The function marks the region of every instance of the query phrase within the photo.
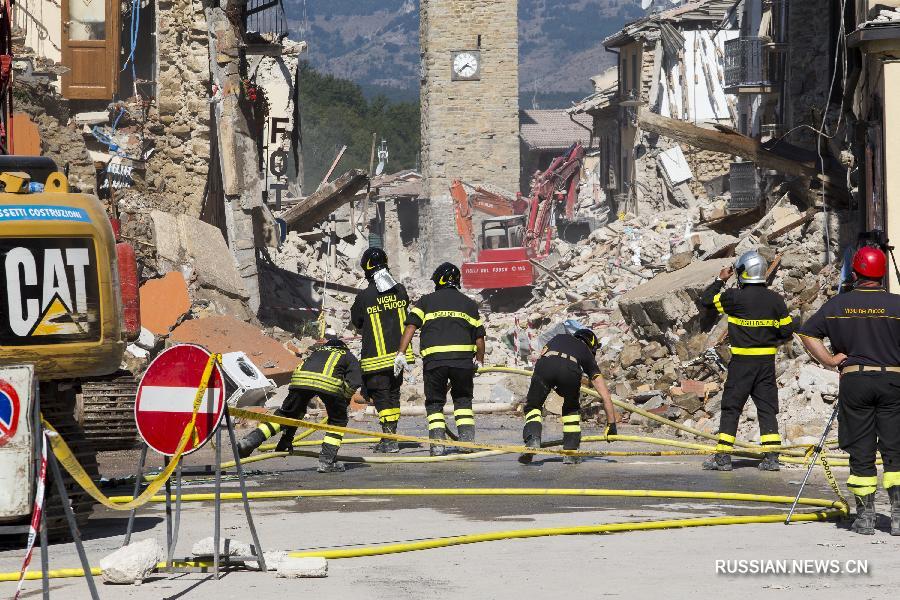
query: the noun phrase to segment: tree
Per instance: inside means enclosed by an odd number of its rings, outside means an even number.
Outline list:
[[[341,147],[347,144],[347,149],[336,171],[336,175],[353,167],[368,171],[373,131],[377,133],[379,142],[386,139],[390,154],[389,173],[415,167],[420,147],[420,112],[418,102],[393,102],[381,94],[367,101],[360,86],[351,81],[320,73],[304,62],[300,66],[300,104],[303,151],[304,178],[308,189],[314,189],[321,181]]]

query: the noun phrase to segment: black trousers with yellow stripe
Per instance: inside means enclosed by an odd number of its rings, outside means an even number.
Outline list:
[[[755,357],[733,356],[729,366],[722,399],[719,438],[716,450],[729,453],[733,448],[739,421],[748,397],[752,398],[757,409],[757,414],[760,430],[760,441],[762,445],[780,446],[781,440],[778,431],[777,415],[779,407],[774,356]]]
[[[885,489],[900,485],[900,374],[892,373],[865,372],[845,374],[841,377],[839,389],[839,443],[841,448],[849,453],[850,475],[847,482],[848,487],[855,495],[864,496],[875,492],[877,483],[876,450],[881,454],[883,465],[883,477],[882,484]]]
[[[556,391],[563,399],[561,420],[563,427],[563,447],[567,450],[577,450],[580,445],[581,436],[580,413],[580,391],[582,371],[576,364],[566,359],[555,357],[547,357],[537,360],[526,397],[525,412],[525,426],[523,430],[523,437],[526,442],[532,437],[540,438],[542,431],[542,409],[551,391]]]
[[[461,438],[468,437],[468,427],[474,432],[475,421],[472,407],[474,387],[475,368],[445,366],[439,366],[426,369],[423,374],[426,412],[430,437],[436,437],[443,438],[446,430],[446,424],[443,410],[447,399],[448,387],[454,406],[454,419]]]
[[[305,416],[309,403],[317,395],[325,405],[328,419],[327,424],[345,428],[349,421],[348,414],[349,399],[313,390],[298,388],[291,388],[280,409],[275,410],[275,415],[296,419],[301,419]],[[343,440],[343,433],[326,432],[319,457],[332,463]],[[292,439],[296,428],[292,427],[285,427],[272,423],[261,423],[259,427],[268,439],[280,430],[288,439]]]
[[[363,378],[363,383],[368,398],[372,400],[378,413],[379,422],[383,425],[400,421],[400,394],[403,381],[403,372],[396,376],[391,370],[372,373],[364,373]]]

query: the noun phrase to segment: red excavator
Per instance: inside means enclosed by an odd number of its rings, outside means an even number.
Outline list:
[[[468,194],[462,181],[454,180],[450,190],[455,203],[457,227],[463,245],[462,284],[467,289],[501,289],[532,286],[534,279],[534,267],[531,261],[545,258],[550,250],[553,229],[551,221],[554,215],[573,219],[584,150],[580,143],[576,143],[563,154],[555,159],[545,171],[537,173],[532,181],[530,198],[524,199],[520,193],[514,200],[478,187]],[[476,210],[491,216],[482,221],[477,250],[473,234],[473,212]]]

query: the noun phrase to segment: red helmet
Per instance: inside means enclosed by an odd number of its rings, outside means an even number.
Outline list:
[[[886,258],[884,253],[879,249],[869,246],[864,246],[855,253],[853,260],[853,270],[861,276],[873,279],[878,279],[883,277],[886,272]]]

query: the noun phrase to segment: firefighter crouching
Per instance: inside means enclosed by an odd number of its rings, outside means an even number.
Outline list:
[[[444,263],[433,272],[432,280],[435,284],[435,291],[422,297],[409,312],[406,322],[406,328],[395,359],[395,374],[407,366],[406,354],[416,330],[421,328],[420,351],[423,361],[425,402],[429,434],[429,438],[438,442],[446,440],[446,425],[443,411],[449,386],[454,405],[454,417],[460,441],[473,441],[475,432],[474,412],[472,407],[475,370],[483,364],[485,331],[476,302],[460,291],[460,271],[454,264]],[[445,455],[445,447],[439,443],[431,444],[430,452],[433,457]]]
[[[562,334],[554,336],[543,349],[535,365],[526,400],[523,436],[526,447],[537,449],[541,448],[542,420],[542,410],[549,393],[553,390],[563,397],[561,421],[563,425],[563,449],[568,450],[578,450],[581,438],[580,411],[580,392],[582,373],[586,374],[602,399],[607,421],[606,435],[617,435],[616,414],[609,391],[601,374],[595,358],[599,344],[595,334],[589,329],[581,329],[572,334]],[[564,456],[563,464],[576,464],[582,461],[581,457]],[[526,453],[519,456],[519,462],[526,464],[530,463],[534,455]]]
[[[368,396],[374,401],[382,431],[391,434],[396,434],[400,415],[400,391],[403,380],[403,372],[394,373],[394,361],[404,329],[409,301],[405,287],[394,280],[389,272],[386,252],[379,248],[369,248],[363,253],[360,263],[368,283],[368,287],[358,294],[351,308],[350,322],[362,334],[361,365],[364,387]],[[399,453],[399,443],[394,440],[383,439],[373,448],[376,453]],[[411,363],[414,359],[411,348],[406,350],[405,358]]]
[[[873,535],[875,530],[876,514],[874,500],[877,485],[876,450],[880,452],[883,463],[882,485],[887,490],[891,504],[891,535],[900,535],[900,296],[886,292],[881,282],[886,272],[886,257],[880,249],[866,246],[858,250],[853,259],[853,270],[856,282],[852,291],[835,296],[803,324],[799,333],[804,344],[812,356],[822,364],[840,370],[839,399],[839,446],[849,453],[850,475],[846,484],[855,497],[858,516],[850,528],[858,534]],[[822,342],[827,337],[835,354],[830,353]]]
[[[312,398],[318,396],[325,405],[329,425],[344,427],[348,424],[348,407],[350,399],[361,386],[360,364],[342,340],[333,339],[311,349],[310,354],[293,372],[288,395],[280,409],[275,411],[275,415],[289,418],[302,419]],[[295,427],[284,427],[275,423],[261,423],[256,429],[244,437],[238,444],[239,456],[246,458],[267,439],[282,431],[282,436],[275,451],[288,451],[292,449]],[[345,470],[344,465],[335,459],[343,440],[343,433],[326,432],[319,455],[318,473],[341,472]]]
[[[792,337],[794,326],[782,296],[766,288],[767,261],[754,250],[741,255],[733,268],[722,269],[717,279],[701,294],[701,304],[727,316],[732,355],[722,397],[720,425],[716,453],[702,465],[705,470],[732,471],[730,453],[733,449],[740,416],[748,397],[752,397],[756,406],[760,430],[760,441],[763,446],[780,446],[781,440],[778,429],[777,414],[779,409],[775,362],[777,346]],[[778,452],[766,452],[758,466],[761,471],[779,471]],[[737,276],[738,288],[722,289],[733,273]]]

